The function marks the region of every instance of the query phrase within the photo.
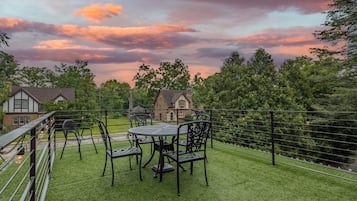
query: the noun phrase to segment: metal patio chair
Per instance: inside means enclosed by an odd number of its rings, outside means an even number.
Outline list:
[[[176,143],[176,150],[164,153],[164,156],[168,157],[172,161],[176,162],[177,188],[177,194],[180,195],[180,177],[179,179],[180,171],[180,166],[185,163],[190,163],[190,174],[193,175],[193,163],[197,161],[203,161],[204,165],[204,171],[206,184],[208,187],[208,181],[206,167],[207,160],[206,149],[207,140],[211,127],[211,122],[206,120],[196,120],[188,122],[179,125],[178,130],[176,137],[177,140],[180,141],[180,138],[186,140],[186,146],[182,146]],[[162,172],[160,175],[160,182],[162,179]],[[183,134],[179,134],[184,132],[188,133],[184,135]]]
[[[113,159],[128,157],[129,157],[129,165],[131,170],[132,170],[130,157],[133,156],[138,156],[139,158],[139,177],[141,181],[142,179],[141,167],[142,155],[142,150],[139,144],[137,145],[139,146],[133,146],[131,145],[128,147],[113,149],[112,143],[112,139],[110,136],[106,126],[101,120],[97,120],[101,136],[105,146],[105,152],[106,150],[105,157],[105,162],[103,171],[102,176],[104,176],[107,164],[108,159],[109,157],[111,162],[112,182],[112,187],[114,184],[114,170]]]
[[[80,155],[80,159],[82,160],[81,149],[80,150],[81,142],[79,136],[79,129],[78,125],[74,120],[70,119],[66,119],[65,121],[64,119],[62,126],[62,131],[63,129],[65,139],[64,146],[63,146],[60,158],[61,160],[66,146],[67,144],[68,139],[68,135],[71,133],[73,133],[78,144],[78,151]]]

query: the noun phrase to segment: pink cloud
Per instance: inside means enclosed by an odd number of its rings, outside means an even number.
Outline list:
[[[79,15],[91,21],[99,23],[100,22],[108,18],[110,18],[114,16],[117,16],[122,10],[122,6],[118,5],[114,5],[110,3],[109,3],[101,5],[102,4],[94,4],[81,9],[75,10],[73,13],[73,15],[77,16]]]
[[[293,46],[312,45],[321,44],[320,40],[315,39],[312,34],[315,28],[294,27],[295,28],[279,29],[270,29],[263,32],[247,36],[234,39],[237,43],[238,46],[243,47],[260,48],[258,47],[269,48],[278,46],[282,46],[284,47],[289,46]]]
[[[10,18],[0,18],[0,29],[6,32],[37,32],[60,36],[72,37],[93,42],[96,42],[116,47],[127,49],[135,49],[139,48],[144,49],[159,49],[176,48],[193,43],[198,39],[194,38],[190,36],[181,34],[182,33],[193,32],[197,31],[184,25],[166,24],[158,24],[149,26],[129,27],[90,26],[79,26],[71,24],[61,25],[56,25],[33,22]]]
[[[225,5],[228,7],[233,7],[242,10],[255,8],[259,8],[259,9],[272,11],[273,10],[285,10],[289,8],[294,8],[304,13],[312,13],[324,11],[328,8],[328,4],[332,2],[328,0],[271,0],[266,1],[258,0],[223,0],[219,1],[213,0],[186,0],[184,1],[198,2],[202,2],[214,4]]]
[[[38,45],[33,46],[33,48],[38,49],[71,49],[90,50],[99,50],[108,51],[112,51],[115,49],[113,48],[106,48],[90,47],[86,45],[82,45],[74,44],[73,41],[65,39],[61,39],[59,40],[52,40],[40,41]]]

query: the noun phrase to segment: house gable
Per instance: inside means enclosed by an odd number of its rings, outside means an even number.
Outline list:
[[[71,88],[45,88],[23,87],[13,86],[10,95],[9,99],[3,103],[3,110],[4,114],[3,121],[3,127],[11,127],[15,128],[37,118],[44,111],[41,111],[41,104],[48,102],[56,102],[66,100],[75,100],[75,89]]]
[[[25,90],[20,89],[13,92],[10,97],[9,100],[4,102],[3,105],[3,112],[6,113],[31,113],[38,112],[39,106],[39,101]]]
[[[155,117],[156,120],[169,121],[176,121],[178,116],[179,119],[183,119],[185,115],[190,114],[191,114],[192,104],[191,94],[190,94],[188,90],[169,90],[163,89],[158,92],[158,93],[155,99],[154,107]],[[175,113],[178,112],[178,115]]]

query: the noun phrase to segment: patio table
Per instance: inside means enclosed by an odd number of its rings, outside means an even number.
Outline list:
[[[166,124],[158,124],[160,125],[142,126],[135,127],[128,129],[128,133],[136,135],[147,136],[152,137],[155,144],[155,141],[154,137],[158,137],[159,141],[159,160],[158,165],[154,165],[152,169],[155,173],[154,177],[155,176],[158,176],[157,175],[160,171],[164,173],[165,172],[173,171],[174,169],[170,164],[164,163],[163,153],[164,147],[164,141],[165,137],[172,137],[177,135],[178,125]],[[154,150],[151,155],[149,160],[142,166],[146,168],[146,165],[150,163],[153,158],[155,151]],[[182,131],[186,129],[181,129],[181,134],[185,134],[187,132]],[[160,165],[164,165],[163,166],[162,170],[160,170]]]

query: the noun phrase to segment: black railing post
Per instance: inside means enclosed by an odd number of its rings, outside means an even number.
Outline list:
[[[274,134],[274,115],[273,111],[270,111],[271,128],[271,145],[272,161],[272,165],[275,165],[275,149]]]
[[[210,134],[211,148],[213,148],[213,125],[214,125],[212,121],[212,116],[213,118],[212,114],[212,110],[210,110],[209,113],[211,124]]]
[[[33,201],[35,200],[36,190],[36,128],[32,128],[31,132],[30,143],[30,179],[31,183],[30,190],[30,200]]]
[[[108,126],[108,111],[106,110],[104,111],[105,115],[105,125]]]
[[[179,122],[179,117],[178,119],[179,115],[179,109],[176,109],[176,123],[178,126]]]
[[[48,164],[48,173],[50,176],[51,172],[51,158],[52,160],[51,155],[51,139],[52,125],[53,127],[51,120],[50,121],[49,126],[47,123],[48,127],[47,132],[47,137],[48,143],[47,141],[48,145],[47,143],[48,149],[48,159],[47,164],[48,162],[47,166]]]

